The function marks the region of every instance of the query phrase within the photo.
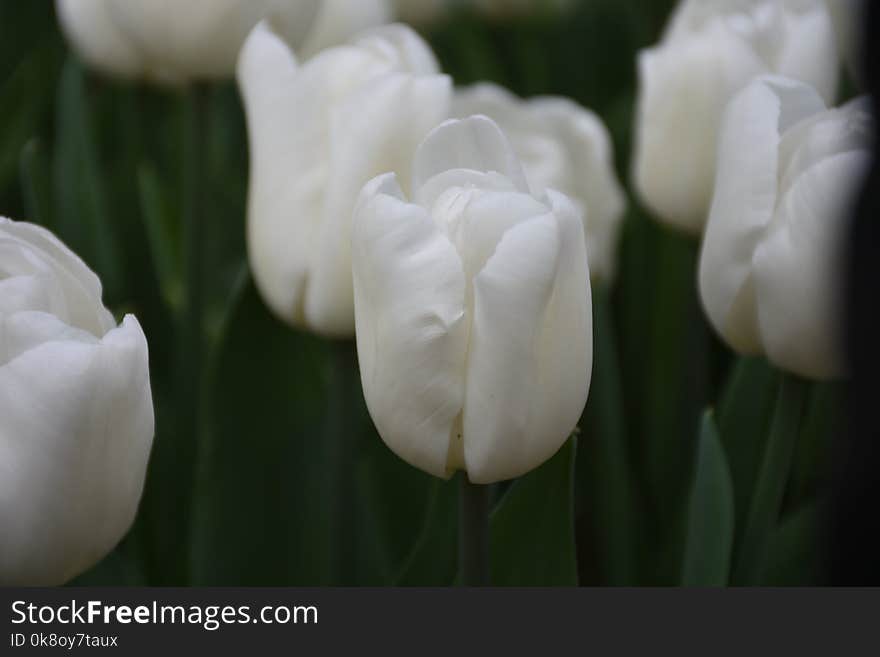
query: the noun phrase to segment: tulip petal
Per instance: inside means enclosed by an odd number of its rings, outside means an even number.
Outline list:
[[[246,110],[251,156],[249,184],[247,236],[249,260],[258,287],[266,302],[278,316],[289,321],[297,321],[302,315],[301,306],[307,279],[311,228],[316,224],[320,209],[319,200],[323,182],[323,172],[320,167],[309,167],[308,160],[321,161],[318,157],[323,144],[318,131],[284,129],[291,120],[317,122],[317,117],[307,113],[309,106],[302,104],[297,84],[297,62],[289,48],[265,23],[261,23],[250,34],[240,53],[237,76]]]
[[[524,101],[500,86],[490,83],[481,83],[456,91],[453,104],[453,115],[459,118],[482,113],[497,122],[508,138],[522,164],[532,192],[540,195],[548,187],[563,192],[582,206],[591,274],[609,281],[613,274],[617,239],[625,202],[623,191],[614,173],[610,136],[599,118],[588,110],[565,98],[546,96]]]
[[[78,256],[46,229],[31,223],[13,221],[0,217],[0,251],[3,255],[0,271],[11,277],[17,275],[37,275],[47,279],[42,285],[51,298],[45,301],[50,304],[18,309],[41,309],[50,310],[66,322],[100,337],[116,325],[114,319],[101,303],[102,287],[98,278]],[[57,285],[57,290],[51,289]]]
[[[434,176],[456,169],[464,169],[486,173],[497,173],[509,179],[519,191],[528,193],[529,188],[521,165],[506,137],[496,123],[484,116],[473,116],[465,119],[451,119],[439,125],[430,132],[416,151],[413,168],[413,189],[416,193]]]
[[[715,176],[716,140],[724,107],[731,95],[750,79],[766,70],[765,65],[745,42],[731,33],[720,24],[713,24],[692,38],[642,51],[637,59],[641,93],[637,109],[634,181],[643,202],[656,214],[677,228],[695,233],[701,232],[709,210]]]
[[[760,330],[765,349],[771,362],[784,369],[812,379],[827,379],[847,373],[842,351],[841,323],[844,316],[842,283],[844,268],[842,259],[849,222],[849,214],[857,186],[869,168],[871,158],[868,150],[842,153],[826,158],[801,174],[781,201],[770,234],[758,247],[754,255],[755,293]]]
[[[140,55],[112,19],[107,0],[56,0],[56,11],[60,24],[65,35],[79,55],[90,65],[111,74],[127,77],[138,76],[143,70],[145,65]]]
[[[610,135],[597,115],[565,98],[538,97],[529,103],[530,111],[551,130],[556,140],[565,147],[568,155],[565,176],[558,178],[561,182],[548,181],[544,187],[555,189],[580,202],[583,207],[585,237],[591,276],[608,282],[614,277],[617,243],[626,202],[624,193],[615,173]],[[526,171],[532,176],[526,163]]]
[[[0,527],[0,581],[4,584],[61,584],[97,561],[112,548],[133,521],[141,491],[154,429],[146,340],[135,318],[127,316],[120,327],[112,330],[97,344],[82,340],[45,342],[0,366]]]
[[[308,32],[308,36],[296,50],[304,57],[309,57],[323,49],[343,43],[352,36],[368,28],[385,24],[391,20],[391,9],[387,0],[322,0],[315,19]]]
[[[718,165],[714,197],[700,256],[699,285],[703,305],[713,326],[740,353],[761,353],[761,345],[754,303],[754,293],[751,276],[753,254],[771,220],[777,200],[780,136],[790,126],[824,109],[822,99],[808,85],[768,75],[752,83],[732,100],[726,112],[720,135]]]
[[[363,387],[368,409],[385,443],[404,460],[434,475],[445,478],[462,465],[460,415],[462,410],[467,331],[465,312],[465,280],[458,252],[421,207],[406,202],[393,174],[387,174],[370,181],[361,194],[354,216],[352,255],[357,347]]]
[[[581,219],[574,205],[560,193],[548,192],[553,212],[520,223],[505,233],[492,256],[474,280],[474,313],[470,337],[463,421],[465,462],[471,482],[488,483],[518,476],[542,463],[559,449],[577,423],[587,399],[592,361],[592,329],[589,279]]]
[[[416,75],[395,72],[376,78],[330,111],[329,174],[323,208],[323,220],[320,224],[313,252],[310,283],[306,297],[305,316],[309,325],[329,334],[350,335],[354,328],[350,248],[352,212],[360,190],[371,178],[386,172],[395,172],[403,187],[408,188],[412,154],[431,128],[441,121],[446,114],[451,92],[451,80],[445,75]]]
[[[826,0],[809,3],[788,2],[789,7],[787,11],[783,11],[783,34],[779,41],[780,48],[773,70],[781,75],[795,79],[809,82],[818,92],[826,104],[832,104],[837,96],[839,80],[840,63],[837,57],[833,56],[837,51],[833,22],[826,6]]]
[[[167,81],[184,81],[191,78],[223,78],[233,74],[239,49],[251,29],[262,19],[269,9],[270,0],[188,0],[184,3],[174,0],[151,0],[147,2],[132,2],[128,0],[106,0],[113,21],[144,58],[148,72],[155,79]]]

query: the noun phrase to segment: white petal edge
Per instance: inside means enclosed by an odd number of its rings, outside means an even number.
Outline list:
[[[385,444],[406,462],[436,476],[446,478],[460,465],[459,424],[463,401],[464,372],[467,341],[464,307],[465,283],[461,263],[456,250],[421,207],[406,202],[393,174],[386,174],[368,182],[361,194],[354,215],[352,255],[357,348],[363,388],[368,410]]]
[[[97,344],[63,341],[47,342],[0,367],[0,519],[0,584],[59,585],[90,567],[114,547],[131,525],[140,499],[154,430],[154,419],[149,379],[147,342],[136,319],[129,315]]]
[[[470,338],[463,421],[465,460],[469,479],[476,483],[489,483],[518,476],[542,464],[560,448],[576,425],[586,403],[592,366],[592,321],[588,263],[582,233],[582,221],[571,201],[556,192],[548,192],[553,212],[516,225],[504,235],[495,252],[474,281],[474,314]]]

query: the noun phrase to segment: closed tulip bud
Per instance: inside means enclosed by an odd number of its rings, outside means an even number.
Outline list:
[[[588,110],[565,98],[539,97],[525,102],[497,85],[484,83],[456,91],[453,102],[453,116],[460,117],[482,114],[492,118],[507,136],[524,169],[532,192],[537,195],[549,188],[563,192],[576,204],[584,220],[584,231],[591,275],[596,280],[610,281],[615,271],[617,242],[626,200],[614,171],[612,147],[607,130],[599,118]]]
[[[658,218],[676,228],[693,233],[702,233],[710,206],[715,176],[716,144],[724,107],[733,95],[758,74],[777,73],[812,84],[827,102],[833,101],[840,73],[832,24],[823,0],[686,0],[679,5],[659,45],[640,52],[638,59],[639,93],[636,122],[634,165],[634,183],[643,202]]]
[[[301,65],[283,41],[265,25],[258,26],[242,48],[238,77],[245,103],[250,139],[251,161],[247,233],[249,257],[256,284],[270,308],[287,323],[332,336],[351,336],[355,332],[351,272],[351,217],[359,191],[372,177],[387,171],[395,171],[408,183],[412,154],[427,132],[448,116],[451,83],[448,77],[440,74],[432,52],[417,34],[403,25],[387,26],[361,35],[347,45],[329,49]]]
[[[34,225],[0,218],[0,471],[0,584],[52,585],[63,583],[91,566],[112,549],[130,527],[140,500],[154,429],[146,339],[136,319],[128,314],[119,327],[101,302],[101,286],[95,274],[50,232]]]
[[[533,194],[512,148],[496,124],[484,116],[445,122],[430,133],[416,152],[411,182],[389,173],[372,180],[362,191],[355,213],[352,248],[358,356],[367,407],[385,443],[405,461],[441,478],[463,469],[473,483],[488,483],[516,477],[540,465],[559,449],[577,423],[587,398],[592,362],[591,294],[582,225],[577,205],[557,191]]]
[[[855,193],[869,164],[873,121],[862,99],[836,109],[827,109],[818,93],[803,83],[779,77],[762,77],[751,83],[733,99],[725,114],[720,140],[716,189],[701,253],[699,280],[701,299],[713,326],[735,350],[744,353],[765,353],[776,366],[808,378],[825,379],[846,373],[840,345],[842,282],[842,255]]]
[[[362,29],[386,22],[390,16],[389,0],[192,0],[180,2],[172,0],[55,0],[60,23],[69,41],[88,64],[107,73],[125,77],[144,77],[156,81],[178,83],[198,79],[226,78],[233,76],[237,55],[244,40],[259,20],[268,19],[283,37],[303,55],[309,55],[325,47],[340,43]]]

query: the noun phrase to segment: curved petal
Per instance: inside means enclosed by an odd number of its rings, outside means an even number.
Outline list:
[[[826,103],[833,103],[837,95],[839,80],[840,63],[837,50],[833,24],[824,0],[817,0],[805,3],[801,0],[785,0],[783,13],[784,33],[773,69],[776,73],[808,83],[815,88]]]
[[[529,102],[529,109],[538,120],[552,130],[555,140],[564,146],[567,156],[566,175],[546,181],[544,187],[558,190],[583,205],[584,227],[591,277],[609,281],[613,278],[616,261],[616,248],[626,202],[624,193],[615,173],[610,135],[599,117],[592,112],[565,98],[539,97]],[[531,181],[531,170],[527,162],[523,162]]]
[[[699,284],[702,303],[713,326],[734,349],[742,353],[757,353],[761,352],[751,277],[754,252],[772,218],[777,199],[780,136],[790,126],[825,109],[821,99],[808,85],[776,77],[762,77],[750,84],[732,100],[726,112],[719,141],[718,169],[713,202],[700,256]]]
[[[350,249],[352,212],[361,189],[371,178],[386,172],[396,172],[405,189],[409,187],[408,175],[415,150],[430,129],[446,115],[451,89],[449,77],[442,75],[417,76],[406,73],[389,73],[364,84],[343,101],[330,109],[330,130],[328,174],[322,212],[323,220],[320,225],[311,260],[311,278],[306,296],[305,313],[308,324],[317,330],[331,335],[351,335],[354,330]]]
[[[133,520],[140,497],[154,429],[146,340],[135,318],[127,316],[120,327],[109,332],[99,343],[91,344],[81,341],[51,341],[29,350],[0,367],[0,509],[0,580],[4,584],[61,584],[100,560],[122,537]]]
[[[464,169],[487,173],[495,172],[511,180],[518,190],[527,193],[529,188],[521,166],[512,147],[498,125],[488,117],[478,115],[462,119],[452,119],[444,122],[430,132],[416,151],[413,167],[413,189],[415,193],[433,177],[451,170]]]
[[[701,233],[709,210],[715,177],[716,142],[724,107],[732,95],[750,79],[766,70],[766,66],[747,43],[716,22],[696,37],[642,51],[639,55],[638,66],[640,94],[637,105],[635,136],[634,183],[643,202],[660,218],[677,228],[693,233]]]
[[[352,36],[368,28],[388,23],[391,19],[391,8],[388,0],[322,0],[318,13],[307,37],[297,51],[304,57],[309,57],[325,48],[343,43]]]
[[[405,461],[438,477],[448,477],[461,463],[460,425],[467,340],[464,308],[465,282],[460,261],[455,249],[421,207],[406,203],[392,173],[370,181],[361,194],[355,213],[352,249],[352,263],[358,356],[364,393],[370,414],[386,444]]]
[[[250,266],[261,294],[276,315],[290,323],[302,322],[302,303],[307,278],[311,231],[318,219],[323,181],[323,168],[319,163],[324,141],[316,131],[291,129],[294,121],[304,122],[306,128],[319,120],[302,101],[297,78],[298,65],[292,53],[281,39],[265,24],[260,23],[244,43],[239,59],[237,76],[245,107],[250,147],[247,240]]]
[[[48,294],[52,295],[51,310],[65,321],[100,337],[115,326],[115,320],[102,304],[102,287],[98,278],[79,257],[49,231],[39,226],[26,222],[16,222],[0,217],[0,248],[4,253],[2,269],[6,275],[37,275],[44,277]],[[58,289],[58,293],[53,293],[52,288]]]
[[[149,73],[157,79],[223,78],[232,76],[240,47],[250,31],[266,15],[271,0],[188,0],[184,3],[174,0],[151,0],[147,2],[132,2],[128,0],[107,0],[113,21],[142,55]]]
[[[55,5],[60,25],[66,37],[78,54],[91,66],[111,74],[126,77],[135,77],[143,72],[144,62],[134,46],[112,20],[107,0],[56,0]]]
[[[273,31],[279,35],[290,47],[295,49],[304,44],[314,26],[322,4],[320,0],[270,0],[268,9],[264,19],[269,22]]]
[[[754,254],[755,295],[761,335],[768,358],[781,368],[812,379],[826,379],[844,375],[847,369],[843,357],[840,325],[844,316],[842,297],[843,273],[842,255],[849,224],[848,218],[857,185],[869,168],[870,152],[866,149],[838,154],[821,161],[802,174],[782,199],[770,233]]]
[[[565,98],[545,96],[524,101],[501,87],[491,83],[480,83],[456,91],[453,103],[453,116],[462,117],[482,113],[497,122],[508,138],[522,165],[532,191],[539,195],[549,188],[563,192],[582,206],[587,250],[591,265],[591,276],[608,280],[613,277],[617,239],[625,203],[623,191],[614,173],[610,136],[599,118],[588,110]]]
[[[581,415],[587,397],[592,363],[592,333],[589,276],[581,220],[574,205],[560,193],[548,192],[554,211],[516,225],[505,234],[493,255],[474,281],[474,314],[470,338],[463,420],[465,465],[471,482],[488,483],[518,476],[547,460],[566,441]]]

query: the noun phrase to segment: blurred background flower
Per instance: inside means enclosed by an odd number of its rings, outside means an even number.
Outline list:
[[[600,118],[588,110],[565,98],[545,96],[524,101],[499,86],[486,82],[456,90],[451,113],[458,118],[482,113],[496,121],[510,141],[525,170],[527,179],[533,193],[540,195],[546,188],[564,192],[577,205],[583,219],[590,273],[593,280],[609,281],[613,278],[619,233],[625,207],[625,198],[614,169],[614,159],[609,135]]]
[[[451,80],[440,73],[431,49],[414,31],[402,25],[387,26],[357,37],[347,46],[330,49],[300,65],[282,40],[264,24],[255,29],[241,53],[239,80],[247,112],[252,157],[248,218],[248,254],[257,285],[276,314],[287,322],[329,335],[350,337],[355,332],[351,277],[351,216],[359,190],[371,177],[387,171],[396,171],[408,186],[412,152],[427,132],[447,116],[451,90]]]
[[[756,75],[766,72],[778,73],[812,84],[827,103],[836,100],[839,66],[832,22],[823,0],[759,0],[727,1],[682,0],[672,17],[659,44],[638,53],[639,95],[635,133],[634,182],[642,201],[659,219],[676,228],[700,234],[707,218],[715,176],[716,141],[724,107],[734,93]]]
[[[149,0],[134,2],[123,0],[56,0],[58,15],[66,36],[86,62],[100,70],[123,77],[143,77],[162,82],[185,82],[195,79],[232,77],[239,48],[251,30],[260,20],[267,19],[285,40],[306,57],[325,47],[338,44],[362,29],[387,22],[391,14],[387,0],[238,0],[190,0],[184,4],[167,0]]]

